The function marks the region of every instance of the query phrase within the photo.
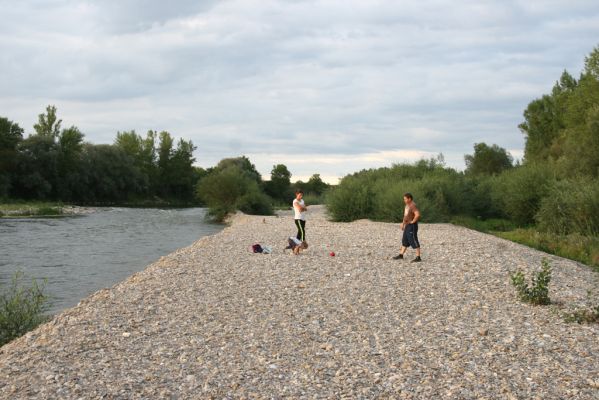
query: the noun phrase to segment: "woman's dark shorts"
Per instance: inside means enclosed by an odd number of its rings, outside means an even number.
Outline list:
[[[420,248],[420,244],[419,243],[417,234],[418,230],[418,223],[413,224],[407,224],[404,229],[402,240],[402,246],[407,247],[411,247],[415,249]]]

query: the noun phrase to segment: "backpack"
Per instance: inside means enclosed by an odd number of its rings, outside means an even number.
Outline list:
[[[251,246],[253,253],[262,253],[263,251],[263,249],[261,245],[259,244],[255,244]]]

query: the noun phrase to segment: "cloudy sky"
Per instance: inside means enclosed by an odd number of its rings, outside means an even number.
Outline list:
[[[585,58],[599,42],[599,3],[595,0],[400,1],[374,0],[268,0],[174,1],[114,0],[80,1],[58,0],[0,0],[0,115],[18,123],[30,133],[39,113],[49,104],[56,105],[65,126],[77,125],[92,143],[112,143],[117,132],[134,129],[143,135],[148,129],[167,130],[174,136],[190,139],[199,147],[195,154],[198,166],[209,167],[225,157],[247,155],[266,176],[274,164],[286,163],[294,179],[305,179],[316,172],[329,181],[358,170],[427,158],[442,152],[448,165],[463,170],[463,157],[477,142],[496,143],[520,158],[525,140],[517,127],[528,102],[548,91],[565,68],[577,78]]]

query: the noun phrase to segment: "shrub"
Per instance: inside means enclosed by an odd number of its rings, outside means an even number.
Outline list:
[[[35,328],[42,323],[46,322],[48,317],[43,314],[49,307],[48,297],[43,292],[44,284],[39,285],[34,279],[30,287],[24,287],[21,283],[23,277],[23,273],[17,272],[13,277],[9,287],[4,289],[0,295],[0,346],[18,337]]]
[[[260,191],[257,186],[250,185],[250,187],[247,192],[238,199],[236,205],[237,209],[247,214],[256,215],[273,215],[273,208],[271,202],[271,198]]]
[[[577,309],[571,312],[565,314],[564,317],[565,321],[573,323],[574,322],[579,324],[590,323],[599,323],[599,306],[589,308],[585,308]]]
[[[362,179],[352,176],[345,176],[337,187],[328,192],[326,198],[326,203],[328,211],[334,221],[339,221],[346,222],[369,217],[373,208],[373,193],[371,189]]]
[[[544,231],[564,235],[572,233],[578,233],[589,236],[599,236],[599,181],[588,179],[565,180],[554,182],[550,187],[547,196],[542,199],[536,218],[539,228]]]
[[[543,164],[532,164],[513,169],[504,173],[497,178],[493,187],[492,196],[493,200],[503,211],[504,215],[508,217],[517,224],[521,226],[532,224],[535,216],[540,208],[541,200],[547,195],[550,185],[555,178],[548,166]]]
[[[519,270],[514,273],[510,274],[511,280],[517,291],[519,297],[522,301],[537,305],[543,305],[550,304],[550,300],[548,294],[551,277],[551,268],[547,260],[543,258],[542,263],[542,270],[533,275],[531,285],[529,286],[523,272]]]

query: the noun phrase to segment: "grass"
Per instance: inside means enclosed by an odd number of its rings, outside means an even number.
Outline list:
[[[59,202],[48,202],[26,201],[15,201],[11,200],[10,202],[0,202],[0,217],[19,217],[42,216],[55,216],[62,215],[63,204]]]
[[[532,228],[521,228],[507,232],[494,232],[497,236],[552,254],[578,261],[592,267],[599,273],[599,237],[590,237],[577,234],[562,235],[540,232]]]
[[[583,263],[592,267],[599,273],[599,237],[594,237],[577,234],[560,235],[551,233],[541,232],[534,227],[519,228],[510,221],[501,219],[493,219],[483,220],[470,217],[459,216],[451,219],[451,223],[462,226],[482,232],[487,233],[546,252]]]

